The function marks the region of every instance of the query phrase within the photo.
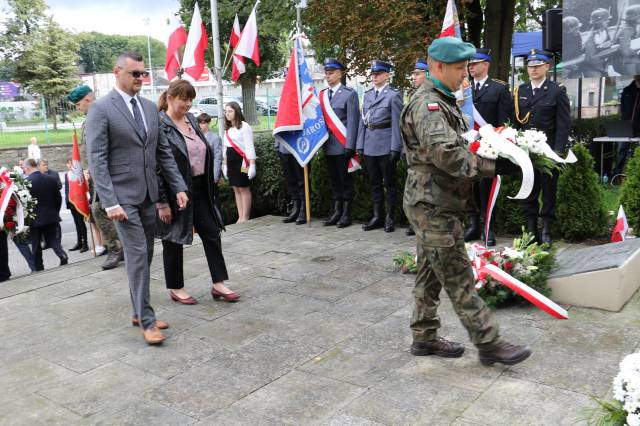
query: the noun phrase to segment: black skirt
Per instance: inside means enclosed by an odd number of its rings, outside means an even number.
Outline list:
[[[248,173],[241,171],[243,159],[232,147],[227,147],[226,153],[227,163],[227,172],[229,184],[234,187],[249,187]]]

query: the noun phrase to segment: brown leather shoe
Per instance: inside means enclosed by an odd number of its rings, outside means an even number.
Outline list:
[[[197,300],[190,296],[186,298],[181,298],[178,296],[172,291],[170,291],[170,298],[174,301],[182,304],[189,305],[194,305],[199,304]]]
[[[154,327],[143,331],[143,335],[144,339],[149,345],[160,344],[165,340],[165,336],[162,333],[158,327]]]
[[[160,320],[156,320],[156,327],[158,327],[160,329],[167,329],[169,328],[169,324],[165,322]],[[132,318],[132,326],[140,326],[140,324],[139,319],[135,318]]]
[[[495,343],[488,345],[484,348],[479,347],[479,358],[482,365],[490,366],[497,362],[507,365],[513,365],[523,361],[531,355],[531,351],[527,346],[513,345],[504,341],[499,341]]]
[[[419,356],[436,355],[441,357],[452,358],[462,357],[465,349],[463,345],[455,342],[449,341],[439,336],[438,338],[425,342],[414,341],[409,351],[414,355]]]

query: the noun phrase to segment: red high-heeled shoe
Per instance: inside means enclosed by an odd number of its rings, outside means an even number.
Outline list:
[[[240,297],[240,295],[234,292],[228,293],[223,293],[219,291],[212,287],[211,294],[214,300],[217,300],[221,298],[228,302],[236,302]]]

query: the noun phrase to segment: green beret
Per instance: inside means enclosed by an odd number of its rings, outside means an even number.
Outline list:
[[[67,99],[72,103],[75,104],[82,100],[85,96],[91,92],[92,92],[92,90],[89,86],[85,85],[80,85],[74,89],[67,95]]]
[[[456,63],[468,60],[474,56],[476,52],[474,45],[470,43],[464,42],[460,39],[456,37],[442,37],[434,40],[428,48],[428,56],[439,62],[448,63]]]

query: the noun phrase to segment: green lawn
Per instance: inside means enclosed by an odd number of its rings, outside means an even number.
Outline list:
[[[620,203],[621,191],[621,186],[613,186],[608,184],[604,186],[604,203],[607,212],[612,211],[614,212],[614,218],[617,214]]]
[[[38,139],[39,145],[45,146],[48,144],[56,144],[71,143],[73,131],[72,129],[66,129],[57,131],[49,130],[45,136],[45,131],[34,131],[12,132],[0,132],[0,148],[5,148],[26,147],[30,142],[30,138],[34,136]]]

